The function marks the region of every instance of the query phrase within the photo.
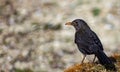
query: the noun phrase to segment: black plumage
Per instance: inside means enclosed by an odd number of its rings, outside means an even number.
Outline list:
[[[66,23],[66,25],[70,25],[74,26],[75,30],[76,28],[75,38],[75,42],[79,50],[79,51],[83,53],[84,57],[82,61],[82,64],[85,58],[87,54],[88,55],[94,54],[95,56],[93,60],[93,63],[96,57],[97,57],[100,63],[100,64],[104,65],[107,69],[111,69],[116,70],[114,63],[110,60],[104,52],[103,49],[104,51],[102,44],[100,40],[96,34],[96,33],[92,31],[85,21],[81,19],[75,19],[74,21]]]

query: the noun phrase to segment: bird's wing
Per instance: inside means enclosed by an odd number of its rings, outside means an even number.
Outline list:
[[[96,34],[95,32],[91,31],[91,33],[89,33],[89,37],[94,41],[94,45],[95,43],[102,51],[103,49],[103,48],[102,44],[100,40]]]
[[[83,34],[81,34],[78,32],[76,32],[75,37],[75,43],[76,43],[78,47],[85,49],[89,49],[86,51],[92,51],[103,50],[102,44],[101,43],[99,39],[96,34],[92,31],[91,32]]]

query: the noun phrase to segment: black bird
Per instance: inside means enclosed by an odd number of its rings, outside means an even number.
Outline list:
[[[96,57],[97,57],[101,65],[102,63],[103,67],[104,65],[106,69],[109,69],[116,70],[114,63],[110,60],[104,52],[103,49],[104,51],[102,44],[100,40],[96,34],[96,33],[91,30],[91,29],[85,21],[81,19],[76,19],[71,22],[67,22],[66,25],[70,25],[74,26],[74,27],[76,30],[75,36],[75,40],[74,40],[79,50],[79,51],[83,53],[84,57],[82,60],[82,64],[85,58],[87,54],[88,55],[94,54],[95,56],[93,60],[93,63]]]

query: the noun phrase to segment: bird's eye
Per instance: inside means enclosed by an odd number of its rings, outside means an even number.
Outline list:
[[[77,24],[78,24],[78,22],[74,22]]]
[[[78,24],[78,22],[75,22],[74,25],[77,26]]]

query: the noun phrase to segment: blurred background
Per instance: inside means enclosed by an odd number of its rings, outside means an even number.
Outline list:
[[[75,31],[73,27],[71,26],[65,26],[66,21],[71,21],[78,18],[85,20],[92,29],[96,32],[103,44],[105,51],[108,56],[110,56],[114,54],[119,53],[120,49],[120,0],[0,0],[0,72],[62,72],[67,68],[77,63],[80,63],[83,56],[82,55],[77,48],[77,47],[74,43],[74,35]],[[91,61],[93,57],[87,56],[85,63],[86,62]]]

